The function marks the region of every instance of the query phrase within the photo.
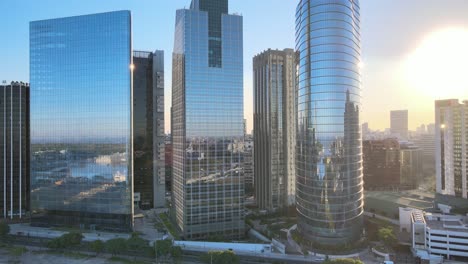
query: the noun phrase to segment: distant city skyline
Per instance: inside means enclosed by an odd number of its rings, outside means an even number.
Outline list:
[[[463,66],[468,57],[468,18],[466,14],[468,2],[464,0],[439,1],[435,0],[383,0],[379,1],[361,1],[363,70],[362,113],[361,122],[369,122],[369,128],[382,130],[391,126],[388,113],[392,109],[409,109],[409,129],[413,130],[421,124],[434,123],[434,100],[439,99],[468,98],[468,81],[463,79]],[[173,36],[175,16],[175,10],[181,7],[189,8],[190,0],[156,1],[145,0],[131,2],[123,0],[116,0],[111,3],[88,0],[71,0],[67,1],[49,0],[40,1],[23,0],[14,2],[2,1],[0,4],[5,23],[0,24],[1,36],[9,40],[0,43],[0,57],[7,62],[0,65],[0,80],[29,82],[28,38],[30,21],[96,13],[117,10],[131,10],[133,19],[133,48],[139,50],[150,50],[161,49],[170,54],[173,48]],[[271,0],[258,0],[254,1],[239,0],[230,2],[230,10],[243,14],[245,27],[244,38],[245,42],[244,55],[244,103],[248,134],[253,129],[253,102],[252,57],[269,48],[275,49],[294,48],[294,17],[297,1]],[[166,95],[166,132],[170,130],[171,82],[170,72],[172,61],[166,59],[165,70],[168,74],[165,85]],[[424,16],[413,16],[420,11],[424,9]],[[440,78],[433,72],[443,71]],[[446,56],[441,56],[445,51],[449,51]],[[444,80],[453,80],[443,85]]]

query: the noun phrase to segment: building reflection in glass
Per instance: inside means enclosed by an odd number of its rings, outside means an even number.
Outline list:
[[[38,226],[78,226],[82,228],[118,230],[131,230],[133,221],[132,162],[132,134],[131,121],[132,117],[131,84],[131,20],[129,10],[107,13],[31,22],[30,27],[31,123],[31,202],[32,224]]]
[[[238,15],[228,15],[228,0],[193,0],[190,9],[177,10],[173,59],[172,120],[173,162],[173,180],[172,184],[174,219],[186,239],[204,239],[214,236],[237,239],[244,236],[244,197],[243,160],[244,141],[243,110],[243,52],[242,17]]]
[[[297,8],[296,21],[296,48],[298,52],[298,107],[296,172],[297,178],[296,193],[297,209],[299,218],[298,227],[306,239],[318,244],[335,245],[350,243],[357,240],[362,233],[363,194],[361,138],[359,120],[360,89],[361,83],[359,64],[360,64],[359,2],[355,0],[341,0],[337,1],[323,0],[301,0]]]

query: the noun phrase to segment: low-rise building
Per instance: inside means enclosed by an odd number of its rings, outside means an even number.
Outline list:
[[[408,220],[407,217],[410,217],[411,225],[410,233],[412,249],[415,255],[428,259],[432,263],[439,263],[442,259],[461,261],[468,261],[468,216],[459,215],[443,214],[425,212],[417,209],[401,208],[400,211],[408,212],[411,210],[411,214],[400,214],[400,226],[404,228]]]

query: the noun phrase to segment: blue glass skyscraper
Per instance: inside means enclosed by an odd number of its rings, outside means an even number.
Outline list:
[[[228,0],[193,0],[189,9],[178,10],[176,14],[175,37],[173,60],[172,121],[173,159],[173,218],[186,239],[200,239],[219,235],[236,239],[244,235],[244,182],[242,172],[244,131],[243,126],[243,23],[241,15],[228,15]]]
[[[106,13],[30,22],[31,142],[31,210],[32,224],[40,226],[75,226],[92,229],[131,230],[133,226],[133,190],[132,181],[133,165],[132,154],[133,150],[132,133],[132,73],[131,16],[129,10]]]
[[[305,238],[318,244],[335,245],[350,243],[358,240],[362,232],[363,196],[362,147],[359,120],[359,113],[361,82],[360,71],[360,15],[358,0],[301,0],[298,5],[296,16],[296,48],[298,52],[298,96],[296,172],[297,177],[296,194],[298,217],[298,229]]]

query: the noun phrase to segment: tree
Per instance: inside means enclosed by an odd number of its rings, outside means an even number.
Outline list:
[[[393,232],[393,231],[392,227],[384,227],[379,229],[377,235],[380,241],[381,241],[388,247],[392,247],[396,245],[397,241],[397,240]]]
[[[75,246],[80,245],[83,238],[84,238],[82,234],[77,232],[72,232],[63,235],[48,242],[47,246],[50,248],[57,249],[62,249]]]
[[[148,247],[149,243],[149,242],[139,237],[140,236],[136,233],[133,233],[131,237],[127,241],[127,246],[128,250],[135,251],[143,250],[144,248]]]
[[[95,252],[96,254],[97,255],[103,251],[105,246],[104,244],[105,243],[100,240],[96,240],[92,242],[91,241],[90,246],[91,250]]]
[[[123,238],[115,238],[107,241],[105,245],[107,251],[111,253],[113,256],[119,253],[121,253],[127,250],[127,241]]]
[[[172,248],[171,246],[171,251],[170,253],[172,258],[174,262],[179,263],[182,258],[183,254],[182,248],[179,246],[173,246]]]
[[[156,257],[165,257],[171,252],[172,242],[173,241],[169,240],[165,239],[167,240],[157,240],[154,244],[156,255]]]
[[[0,238],[4,239],[8,235],[10,231],[10,227],[6,222],[2,221],[0,221]]]

